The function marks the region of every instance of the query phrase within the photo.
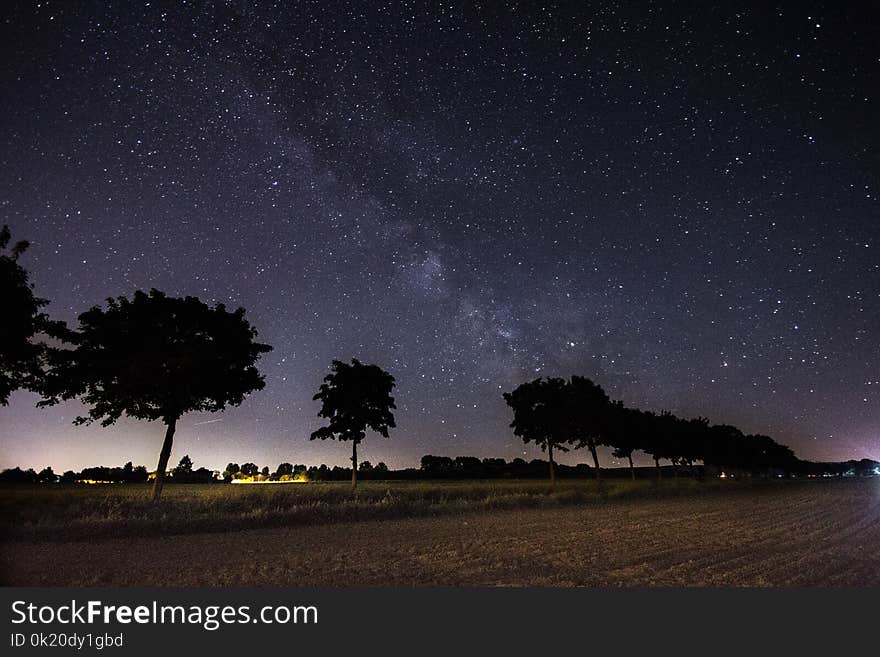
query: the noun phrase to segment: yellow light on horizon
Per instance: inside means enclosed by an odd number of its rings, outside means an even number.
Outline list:
[[[252,478],[240,479],[234,479],[229,482],[232,484],[279,484],[302,483],[308,483],[308,478],[303,474],[301,479],[299,474],[293,479],[281,481],[279,480],[269,480],[257,481]]]

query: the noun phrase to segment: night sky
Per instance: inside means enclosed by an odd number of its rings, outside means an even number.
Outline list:
[[[22,260],[53,317],[69,320],[108,297],[151,287],[244,308],[272,352],[259,363],[267,387],[221,415],[188,415],[179,423],[171,464],[188,452],[197,466],[221,469],[227,462],[345,464],[349,446],[307,439],[320,424],[313,396],[332,359],[357,358],[383,366],[397,378],[397,428],[388,440],[369,435],[358,456],[394,467],[415,466],[423,453],[538,458],[541,451],[513,437],[501,392],[538,376],[586,375],[630,405],[735,424],[745,431],[767,433],[808,459],[880,458],[880,133],[879,9],[853,3],[701,3],[442,4],[309,3],[125,2],[110,8],[90,3],[3,3],[0,12],[0,222],[33,244]],[[0,466],[72,468],[132,461],[155,467],[163,426],[125,419],[111,428],[71,426],[78,403],[37,411],[34,394],[18,392],[0,412]],[[587,454],[574,452],[562,462],[587,461]]]

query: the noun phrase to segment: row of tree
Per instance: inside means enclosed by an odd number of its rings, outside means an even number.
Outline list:
[[[700,462],[720,469],[753,471],[777,469],[790,471],[798,461],[791,449],[764,435],[747,435],[731,425],[711,425],[706,418],[680,418],[668,412],[657,413],[625,406],[621,401],[611,401],[601,386],[582,376],[573,376],[568,380],[561,378],[541,378],[519,385],[514,391],[502,395],[514,414],[511,428],[526,443],[535,443],[548,453],[550,480],[555,481],[554,452],[566,452],[571,449],[586,448],[591,454],[597,479],[601,473],[597,447],[602,446],[612,447],[615,458],[627,459],[633,479],[635,475],[632,457],[639,450],[653,457],[659,478],[661,459],[669,460],[675,468]]]

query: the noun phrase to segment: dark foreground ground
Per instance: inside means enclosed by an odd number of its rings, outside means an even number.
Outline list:
[[[314,586],[880,586],[880,478],[859,481],[821,482],[667,499],[619,499],[596,504],[559,507],[479,511],[433,517],[376,520],[150,537],[111,537],[69,541],[5,540],[0,557],[0,572],[6,585]]]

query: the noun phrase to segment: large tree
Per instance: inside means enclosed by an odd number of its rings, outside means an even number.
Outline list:
[[[79,316],[79,327],[71,337],[74,348],[53,352],[43,405],[56,403],[62,399],[79,398],[89,408],[87,416],[75,418],[77,424],[99,421],[103,427],[111,425],[124,415],[149,421],[160,420],[167,426],[160,453],[152,497],[157,500],[161,492],[177,422],[187,412],[216,412],[241,403],[248,394],[264,387],[264,381],[255,365],[260,355],[271,350],[270,346],[256,342],[257,332],[244,317],[244,308],[229,312],[222,304],[211,307],[195,297],[174,298],[154,289],[147,293],[137,290],[131,299],[121,297],[108,299],[106,308],[94,307]]]
[[[707,438],[709,430],[709,420],[703,416],[684,420],[680,423],[681,435],[677,442],[679,449],[678,462],[691,468],[697,461],[701,461],[705,453]]]
[[[643,414],[650,429],[643,441],[642,449],[653,458],[658,482],[662,477],[662,470],[660,464],[660,459],[668,459],[672,462],[680,452],[680,448],[677,443],[680,430],[680,420],[670,412],[664,411],[659,414],[648,411]]]
[[[524,443],[532,442],[548,453],[551,486],[555,486],[555,473],[554,450],[566,452],[571,439],[570,423],[566,413],[567,382],[560,378],[539,378],[529,382],[523,383],[511,392],[504,393],[503,397],[509,407],[513,410],[514,416],[510,426],[514,429],[514,434],[522,439]]]
[[[571,438],[577,442],[577,447],[586,446],[591,453],[596,471],[596,478],[599,479],[601,471],[597,453],[597,446],[601,444],[608,444],[608,419],[611,412],[611,406],[609,398],[601,386],[584,377],[573,375],[567,387],[566,404],[566,415],[570,423]]]
[[[732,468],[738,468],[741,460],[742,447],[745,441],[744,433],[735,426],[723,424],[719,425],[713,425],[707,429],[703,459],[705,466],[713,466],[723,471]]]
[[[311,433],[310,440],[331,438],[352,443],[352,489],[357,486],[357,446],[365,437],[368,428],[387,438],[390,428],[396,427],[393,411],[396,407],[391,394],[395,385],[394,377],[377,365],[366,365],[354,358],[349,364],[336,360],[332,362],[331,373],[327,375],[313,399],[321,401],[319,416],[328,419],[328,424]]]
[[[63,323],[53,322],[40,310],[48,304],[47,300],[35,296],[27,271],[20,264],[19,259],[29,246],[28,241],[19,241],[7,249],[11,240],[11,233],[7,226],[0,228],[0,303],[3,319],[0,323],[0,405],[7,405],[10,393],[21,388],[36,391],[40,388],[43,371],[43,362],[49,348],[37,338],[41,333],[58,337],[63,333]]]
[[[625,458],[628,462],[631,478],[636,480],[632,455],[640,446],[640,438],[642,431],[641,413],[637,409],[627,408],[621,401],[613,401],[607,411],[604,432],[605,440],[613,449],[613,457],[621,459]]]
[[[670,461],[673,469],[673,474],[677,477],[679,473],[679,464],[686,447],[684,440],[685,426],[685,421],[668,411],[662,411],[656,420],[656,428],[658,441],[655,447],[655,457],[666,458]]]

